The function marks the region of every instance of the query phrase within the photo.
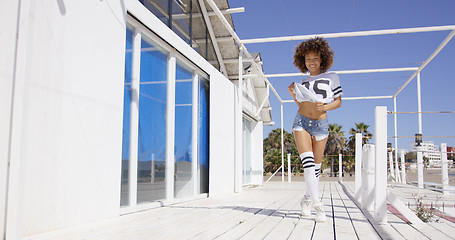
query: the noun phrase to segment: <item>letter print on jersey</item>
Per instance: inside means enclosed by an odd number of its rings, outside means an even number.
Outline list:
[[[296,95],[296,100],[299,102],[307,101],[314,102],[330,103],[337,97],[342,96],[342,89],[340,85],[338,76],[334,72],[329,72],[314,76],[310,76],[305,79],[302,83],[294,83],[294,91]]]
[[[316,94],[321,94],[323,97],[323,99],[327,98],[327,94],[326,87],[330,89],[329,86],[329,80],[316,80],[313,85],[313,89]]]

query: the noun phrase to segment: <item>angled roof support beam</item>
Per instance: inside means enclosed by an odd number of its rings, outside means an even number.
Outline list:
[[[228,77],[227,72],[222,55],[217,42],[216,39],[210,19],[207,13],[207,10],[205,5],[204,0],[198,0],[204,19],[207,25],[207,26],[211,40],[213,44],[216,56],[218,61],[220,65],[220,68],[223,74],[227,77]],[[216,10],[220,11],[218,8]]]
[[[216,40],[218,42],[226,42],[231,41],[234,39],[231,37],[217,37]],[[194,40],[198,43],[205,43],[206,41],[205,37],[204,39],[196,39]]]
[[[413,78],[415,78],[436,56],[447,44],[454,36],[455,34],[455,30],[452,30],[451,32],[438,47],[424,62],[418,69],[399,89],[393,96],[394,98],[411,82]]]
[[[233,58],[229,59],[223,59],[225,64],[234,63],[238,63],[239,61],[239,59],[237,58]],[[244,58],[241,60],[245,63],[246,62],[251,62],[256,61],[252,58]],[[213,61],[208,61],[211,63],[213,63]]]
[[[306,40],[317,36],[319,37],[328,38],[351,37],[366,36],[385,35],[407,33],[429,32],[438,31],[442,31],[455,30],[455,25],[449,25],[445,26],[426,27],[414,28],[393,29],[383,30],[360,31],[354,32],[334,33],[322,34],[300,35],[295,36],[273,37],[264,38],[248,39],[240,40],[244,44],[260,43],[273,42],[289,41]]]
[[[220,11],[224,14],[241,13],[242,13],[245,11],[244,7],[240,7],[238,8],[232,8],[224,10],[222,10]],[[176,14],[172,15],[172,18],[176,20],[181,19],[186,19],[190,17],[189,14],[184,14]],[[192,16],[195,17],[202,17],[204,16],[200,13],[193,13]],[[208,13],[207,11],[208,16],[214,16],[217,14],[213,11],[209,11]]]
[[[252,58],[252,56],[248,51],[241,41],[240,39],[224,16],[218,8],[216,4],[213,0],[206,0],[207,2],[217,14],[217,15],[223,24],[237,43],[239,45],[239,49],[242,49],[247,58]],[[262,70],[258,65],[256,62],[252,62],[252,65],[255,67],[265,80],[270,86],[272,90],[281,103],[282,102],[281,98],[269,81],[265,76]]]

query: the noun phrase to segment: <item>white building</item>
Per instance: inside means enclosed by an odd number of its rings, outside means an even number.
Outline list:
[[[212,7],[215,3],[221,11],[229,8],[227,0],[214,0],[149,1],[129,0],[79,1],[5,0],[0,9],[0,90],[1,94],[0,151],[0,230],[3,239],[13,239],[92,223],[130,213],[189,199],[239,192],[243,184],[262,184],[262,125],[271,123],[266,81],[258,64],[260,56],[245,59],[250,65],[238,65],[239,49],[228,30]],[[242,95],[237,92],[239,69],[246,75],[242,80]],[[224,19],[233,26],[231,15],[224,13]]]
[[[429,161],[429,166],[432,167],[438,166],[439,168],[441,165],[441,154],[437,146],[435,146],[433,142],[429,141],[425,141],[421,143],[421,146],[414,146],[413,151],[422,151],[423,153],[423,157],[426,157]]]

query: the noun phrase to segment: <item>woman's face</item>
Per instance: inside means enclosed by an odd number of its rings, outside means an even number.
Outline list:
[[[321,71],[320,66],[322,61],[320,57],[320,54],[318,54],[314,52],[310,52],[305,55],[305,65],[309,71],[310,73],[310,75],[317,75],[321,73]]]

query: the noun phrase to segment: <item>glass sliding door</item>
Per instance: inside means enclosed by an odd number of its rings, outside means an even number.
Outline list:
[[[132,59],[132,51],[133,31],[129,25],[126,31],[125,62],[124,90],[123,122],[122,149],[122,161],[121,184],[121,200],[120,206],[126,206],[130,203],[128,202],[129,194],[129,165],[130,161],[129,157],[130,151],[130,140],[129,142],[130,134],[130,120],[131,108],[130,110],[131,102],[131,81]]]
[[[243,148],[242,155],[243,153],[242,160],[243,158],[242,167],[242,184],[247,184],[251,183],[251,130],[251,122],[243,117]]]
[[[197,172],[198,180],[198,193],[209,193],[209,82],[206,78],[199,77],[198,92],[198,162]]]
[[[177,61],[176,72],[175,99],[175,136],[174,145],[175,168],[174,195],[176,198],[192,196],[194,193],[194,187],[192,175],[192,164],[193,160],[192,145],[192,97],[193,75],[192,71],[181,63]]]
[[[205,74],[173,48],[144,28],[135,20],[129,17],[126,33],[124,92],[121,187],[120,206],[131,207],[124,212],[135,211],[136,205],[143,204],[136,209],[146,209],[148,203],[194,196],[200,193],[208,193],[209,165],[209,81],[204,78]]]
[[[166,113],[167,79],[167,53],[149,39],[143,37],[141,43],[139,106],[138,149],[137,184],[137,203],[151,202],[166,199],[165,175],[166,123]]]

